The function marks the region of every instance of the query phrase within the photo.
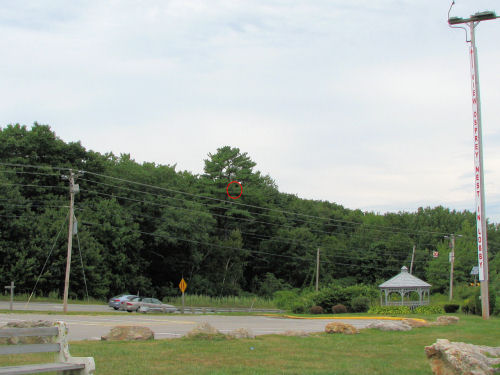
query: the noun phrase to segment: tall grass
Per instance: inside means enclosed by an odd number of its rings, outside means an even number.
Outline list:
[[[264,298],[256,296],[236,296],[214,297],[205,295],[185,294],[185,305],[196,307],[217,307],[240,308],[263,308],[276,309],[276,302],[272,299]],[[47,296],[40,296],[36,295],[32,296],[30,302],[39,302],[62,303],[62,299],[56,292],[52,292]],[[88,299],[79,300],[73,299],[69,299],[69,303],[76,304],[105,304],[108,300],[102,300],[91,297]],[[182,299],[180,295],[175,297],[165,297],[163,300],[164,303],[172,304],[178,306],[182,305]],[[28,293],[23,293],[14,295],[14,301],[19,302],[27,302],[30,296]],[[10,294],[0,295],[0,301],[10,301]]]
[[[30,298],[30,294],[26,293],[14,294],[14,302],[26,302],[30,299],[30,302],[41,302],[58,303],[62,303],[62,299],[57,292],[50,292],[48,296],[37,295],[35,294]],[[68,302],[72,304],[103,304],[107,303],[107,300],[93,298],[93,297],[82,299],[73,299],[69,298]],[[0,301],[10,301],[10,294],[0,294]]]
[[[275,301],[271,299],[254,296],[235,296],[213,297],[205,295],[189,294],[185,294],[185,306],[202,307],[222,307],[245,308],[263,308],[276,309],[277,307]],[[182,305],[182,296],[176,297],[165,297],[163,302],[178,306]]]

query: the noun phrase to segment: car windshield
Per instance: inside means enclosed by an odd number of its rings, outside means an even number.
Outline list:
[[[152,298],[152,303],[157,304],[161,304],[161,301],[157,300],[159,299]]]
[[[142,298],[141,297],[137,297],[135,298],[134,298],[130,301],[135,302],[140,302]]]

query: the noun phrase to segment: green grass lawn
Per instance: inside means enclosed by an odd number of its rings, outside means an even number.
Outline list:
[[[500,346],[500,318],[494,318],[484,322],[480,317],[460,315],[461,320],[458,325],[414,329],[407,332],[383,332],[375,330],[362,330],[360,334],[351,336],[318,334],[308,337],[288,337],[276,335],[259,336],[255,339],[230,340],[226,339],[208,340],[188,338],[161,340],[146,342],[71,342],[70,350],[73,356],[94,356],[98,374],[177,374],[181,375],[194,374],[208,375],[225,374],[267,374],[350,375],[369,374],[392,375],[408,374],[417,375],[428,375],[432,374],[424,352],[424,347],[433,343],[439,338],[491,346]],[[30,356],[0,356],[0,365],[37,361],[45,355],[32,355]]]

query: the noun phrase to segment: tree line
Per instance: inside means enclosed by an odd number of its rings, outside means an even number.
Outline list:
[[[79,190],[75,197],[76,231],[74,235],[70,295],[78,299],[86,295],[102,298],[125,291],[163,297],[180,293],[177,286],[182,276],[188,282],[188,292],[216,296],[254,294],[270,296],[277,290],[309,287],[314,284],[317,248],[320,248],[320,282],[347,286],[359,283],[376,284],[396,275],[404,264],[409,269],[414,245],[413,274],[431,283],[434,291],[446,292],[449,282],[449,234],[456,234],[455,283],[467,283],[473,280],[470,271],[477,262],[474,214],[468,211],[455,211],[441,206],[420,208],[416,211],[380,214],[347,209],[332,202],[301,199],[295,195],[280,192],[271,176],[261,174],[249,155],[235,147],[223,146],[208,155],[204,161],[204,173],[199,175],[177,170],[176,166],[136,162],[127,154],[100,153],[85,149],[80,142],[63,142],[48,126],[35,123],[31,128],[17,124],[0,128],[0,278],[4,286],[15,280],[17,292],[30,292],[36,287],[37,294],[62,293],[67,251],[69,191],[68,182],[60,177],[73,170]],[[493,289],[500,290],[499,224],[488,223],[490,277]],[[238,196],[241,187],[231,181],[237,181],[245,188],[242,196],[236,200],[227,195]]]

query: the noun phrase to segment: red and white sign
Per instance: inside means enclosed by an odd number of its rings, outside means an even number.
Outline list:
[[[478,78],[475,72],[475,52],[472,44],[470,47],[470,52],[472,87],[472,100],[473,122],[474,151],[475,185],[475,203],[477,227],[478,264],[479,268],[479,280],[484,281],[484,266],[485,253],[487,250],[487,238],[486,233],[483,233],[483,224],[485,224],[486,217],[482,211],[483,204],[482,200],[483,182],[481,176],[481,170],[482,146],[481,133],[479,128],[480,120],[480,110],[478,100]]]

